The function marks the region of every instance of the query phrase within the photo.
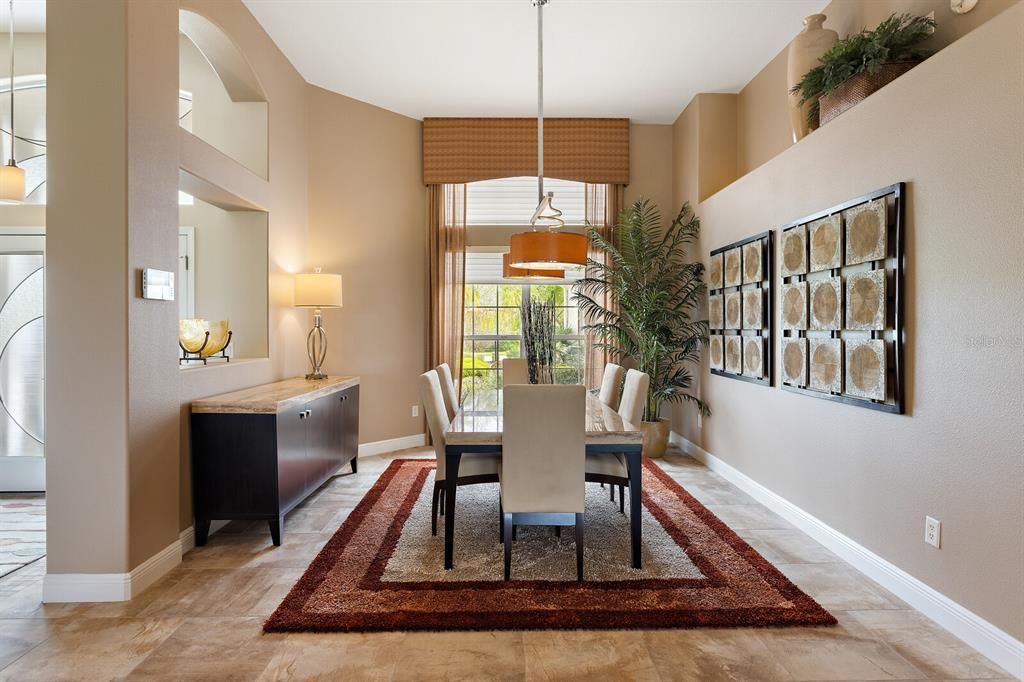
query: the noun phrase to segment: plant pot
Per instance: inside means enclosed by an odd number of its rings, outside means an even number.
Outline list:
[[[640,424],[643,432],[643,454],[650,458],[660,458],[665,454],[667,447],[670,428],[670,420],[660,419],[654,422],[644,421]]]
[[[823,126],[831,120],[916,66],[921,61],[884,63],[877,72],[872,73],[867,71],[856,74],[839,85],[836,89],[820,98],[819,126]]]

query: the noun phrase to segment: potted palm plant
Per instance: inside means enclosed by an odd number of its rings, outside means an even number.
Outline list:
[[[711,415],[708,405],[690,392],[693,380],[691,369],[699,360],[701,348],[707,344],[709,327],[707,319],[695,319],[700,304],[706,296],[702,262],[688,262],[684,250],[698,238],[700,223],[687,202],[664,231],[659,210],[647,198],[641,198],[620,212],[613,242],[606,239],[594,228],[589,231],[592,248],[604,254],[603,262],[590,258],[586,276],[573,284],[573,299],[584,313],[584,329],[596,338],[596,347],[606,349],[617,360],[630,362],[651,377],[644,415],[644,454],[654,457],[662,455],[668,443],[669,422],[660,418],[660,406],[665,403],[691,402],[705,417]]]

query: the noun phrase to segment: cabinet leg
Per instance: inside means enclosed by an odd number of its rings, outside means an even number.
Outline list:
[[[208,540],[209,532],[211,521],[202,519],[196,518],[194,523],[195,545],[201,547],[206,545]]]
[[[269,524],[272,540],[274,546],[280,546],[283,526],[284,525],[283,516],[280,516],[275,519],[270,519]]]
[[[350,462],[351,469],[352,473],[357,473],[357,457],[354,457]]]

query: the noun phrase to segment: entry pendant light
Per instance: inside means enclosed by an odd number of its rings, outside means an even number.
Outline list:
[[[510,262],[510,253],[504,253],[502,258],[503,272],[503,279],[518,280],[560,280],[565,278],[565,270],[542,270],[513,267]]]
[[[0,167],[0,204],[19,204],[25,201],[25,171],[16,165],[15,154],[14,91],[14,29],[13,0],[10,0],[9,5],[10,10],[9,25],[9,64],[10,68],[9,89],[10,128],[10,157],[7,165]]]
[[[561,211],[552,205],[553,193],[544,191],[543,148],[543,8],[550,0],[532,0],[537,9],[538,47],[538,116],[537,129],[538,151],[538,205],[530,221],[533,228],[530,232],[519,233],[512,236],[510,242],[509,265],[517,269],[549,271],[552,279],[560,276],[556,273],[563,270],[585,268],[587,263],[588,241],[587,236],[561,231],[564,224]]]

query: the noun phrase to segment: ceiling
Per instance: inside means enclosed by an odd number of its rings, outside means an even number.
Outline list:
[[[536,11],[529,0],[242,0],[308,82],[411,117],[448,116],[536,116]],[[696,93],[704,92],[737,92],[800,31],[803,17],[821,10],[827,0],[552,0],[544,10],[545,48],[545,115],[627,117],[643,123],[671,123]]]

